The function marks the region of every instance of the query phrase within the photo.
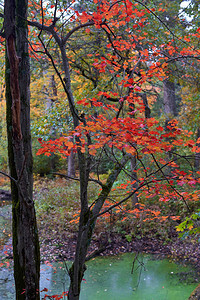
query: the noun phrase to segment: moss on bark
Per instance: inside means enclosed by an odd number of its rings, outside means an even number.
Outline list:
[[[40,263],[39,243],[36,220],[34,205],[32,197],[32,158],[31,147],[30,124],[30,113],[29,74],[30,70],[29,67],[27,41],[27,22],[24,20],[27,14],[27,0],[7,0],[5,3],[5,29],[7,44],[11,35],[16,38],[17,54],[21,57],[20,74],[17,73],[16,65],[10,65],[10,58],[12,63],[16,57],[14,52],[8,47],[9,57],[6,52],[6,68],[5,72],[6,88],[6,96],[7,108],[6,112],[7,118],[8,152],[9,161],[10,175],[14,179],[11,183],[12,207],[13,221],[12,225],[13,235],[14,274],[16,291],[16,300],[39,300],[39,285]],[[13,109],[13,102],[15,100],[10,78],[11,73],[13,80],[19,77],[19,81],[15,80],[17,85],[18,83],[21,94],[19,101],[23,103],[21,107],[20,125],[22,128],[22,139],[15,135],[13,127],[13,118],[14,114]],[[18,29],[14,33],[11,29],[15,30],[16,27]],[[15,18],[17,14],[17,22]]]

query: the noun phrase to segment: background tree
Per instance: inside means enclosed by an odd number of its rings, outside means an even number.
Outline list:
[[[27,35],[28,31],[27,22],[28,1],[22,1],[7,0],[4,5],[4,30],[6,41],[6,66],[5,70],[6,82],[7,122],[8,151],[11,185],[13,221],[13,245],[14,267],[14,273],[16,292],[16,299],[39,299],[40,256],[39,251],[39,244],[33,198],[32,157],[30,127],[30,90],[29,92],[30,76]]]
[[[139,203],[128,212],[135,217],[142,214],[155,216],[151,220],[164,220],[168,219],[176,220],[177,216],[172,215],[172,210],[174,203],[184,203],[186,209],[190,209],[190,204],[192,193],[184,190],[185,184],[198,184],[198,178],[194,177],[189,168],[184,172],[178,168],[177,160],[184,160],[193,159],[190,148],[194,151],[192,142],[188,142],[186,132],[180,130],[175,120],[169,123],[168,132],[163,126],[163,122],[150,117],[150,108],[160,92],[164,79],[168,79],[169,63],[176,62],[181,70],[189,71],[185,67],[189,60],[198,62],[198,52],[197,47],[188,43],[189,37],[182,34],[179,38],[165,22],[167,17],[161,18],[166,9],[164,4],[150,3],[148,7],[139,1],[95,1],[86,2],[60,1],[30,1],[31,6],[29,24],[31,29],[29,38],[32,55],[38,59],[47,70],[51,62],[61,83],[67,97],[72,130],[60,138],[47,141],[47,136],[39,141],[43,147],[38,153],[44,153],[48,156],[57,151],[62,157],[67,157],[73,152],[77,152],[79,167],[80,192],[80,204],[81,208],[75,259],[69,273],[71,279],[68,299],[79,299],[81,283],[86,268],[87,252],[91,240],[97,218],[114,211],[116,217],[119,210],[127,209],[130,204],[129,199],[138,193],[137,201],[152,198],[167,207],[169,215],[161,215],[160,211],[152,210],[144,207],[143,203]],[[88,196],[88,184],[90,180],[102,188],[93,203]],[[102,181],[100,175],[101,163],[105,157],[109,164],[109,171]],[[171,158],[167,163],[164,159],[167,153],[172,150],[174,146],[179,147],[179,156]],[[113,195],[112,190],[119,187],[123,194]],[[44,124],[48,119],[48,128],[53,128],[47,114]],[[165,172],[169,164],[172,168],[171,174]],[[198,36],[198,28],[194,33],[193,39]],[[131,157],[135,158],[131,171]],[[132,175],[137,166],[137,176]],[[156,116],[154,111],[151,116]],[[96,174],[91,174],[94,169]]]
[[[51,61],[67,95],[70,111],[73,119],[74,129],[71,134],[75,139],[75,145],[66,136],[50,142],[41,141],[43,148],[39,152],[48,155],[56,151],[63,155],[69,155],[72,150],[77,152],[79,163],[80,197],[81,208],[75,259],[69,271],[70,281],[68,299],[79,299],[81,283],[86,268],[87,252],[90,243],[97,218],[101,215],[122,204],[141,189],[148,198],[150,193],[154,194],[165,203],[169,198],[183,200],[183,195],[173,186],[181,177],[176,165],[173,174],[166,175],[164,171],[168,165],[174,163],[174,158],[167,162],[163,162],[161,155],[171,150],[174,145],[181,143],[176,122],[168,124],[170,130],[166,133],[163,127],[157,125],[158,121],[151,118],[145,118],[145,104],[137,93],[145,90],[156,81],[163,81],[167,74],[165,70],[170,59],[177,61],[180,49],[172,44],[174,37],[171,31],[152,10],[142,4],[138,7],[130,1],[117,1],[112,3],[105,1],[94,1],[92,10],[88,12],[79,7],[79,10],[75,11],[70,7],[70,3],[65,3],[66,7],[61,8],[62,17],[58,17],[58,9],[60,4],[56,1],[47,3],[53,7],[52,20],[45,17],[46,6],[39,6],[38,13],[41,17],[40,22],[33,20],[29,21],[29,25],[38,28],[38,37],[41,43],[41,50]],[[124,198],[106,209],[104,205],[114,185],[121,173],[128,175],[130,178],[122,184],[120,188],[133,187],[134,181],[127,169],[131,155],[136,155],[141,165],[138,181],[138,186]],[[76,102],[75,94],[71,83],[72,65],[76,67],[78,72],[88,80],[92,91],[96,96],[91,95]],[[95,163],[100,163],[103,152],[113,162],[105,182],[101,181],[98,175],[96,179],[89,177],[94,156]],[[91,179],[102,187],[96,200],[90,205],[88,197],[88,183]],[[55,58],[55,54],[46,38],[46,33],[50,36],[49,40],[54,40],[59,50],[59,54],[62,64]],[[158,39],[154,34],[154,26],[159,20],[162,24],[164,37]],[[86,43],[92,51],[86,58],[85,45]],[[146,168],[147,155],[152,167]],[[92,46],[88,35],[90,31],[94,42]],[[187,49],[188,53],[194,56],[198,53]],[[65,20],[64,16],[66,12],[72,16]],[[78,56],[78,60],[73,61],[73,54]],[[172,142],[166,141],[166,137],[171,138]],[[97,44],[103,40],[103,46]],[[104,81],[112,84],[103,85]],[[99,83],[101,79],[102,84],[101,89]],[[101,39],[97,40],[98,33]],[[165,54],[170,52],[170,57]],[[156,216],[160,212],[154,212]]]

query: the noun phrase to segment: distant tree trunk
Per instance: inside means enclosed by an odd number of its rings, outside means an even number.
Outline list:
[[[143,101],[143,104],[145,108],[145,118],[148,119],[151,117],[151,110],[149,106],[147,97],[146,93],[144,93],[140,94],[140,95]]]
[[[137,169],[137,160],[136,155],[131,155],[130,162],[131,168],[131,172],[132,180],[135,181],[132,185],[132,189],[133,191],[137,189],[138,188],[138,184]],[[138,197],[136,193],[135,192],[131,198],[132,200],[132,208],[135,208],[135,206],[138,202]]]
[[[34,205],[32,194],[33,187],[32,170],[32,157],[30,127],[30,94],[29,90],[30,78],[28,49],[27,34],[27,24],[26,20],[28,5],[28,0],[6,0],[4,6],[4,25],[6,40],[7,51],[6,60],[6,69],[5,73],[6,81],[7,122],[8,150],[10,174],[13,179],[11,183],[12,204],[13,222],[12,226],[13,234],[14,275],[15,281],[16,299],[25,300],[39,300],[39,285],[40,263],[39,243]]]
[[[68,176],[71,177],[75,177],[75,155],[73,151],[72,150],[69,157],[68,155]]]
[[[137,167],[137,154],[133,155],[131,153],[130,158],[130,170],[132,179],[134,182],[131,187],[134,192],[135,188],[136,190],[138,186]],[[131,198],[131,203],[133,210],[135,207],[135,206],[138,202],[138,197],[136,193],[135,192]],[[130,103],[129,106],[129,110],[130,112],[134,112],[135,108],[135,105],[132,103]],[[136,150],[137,145],[134,145]],[[134,114],[132,114],[132,117],[134,117]]]
[[[130,163],[131,165],[131,174],[134,181],[135,179],[135,181],[132,185],[132,190],[134,190],[138,188],[138,184],[137,169],[137,155],[131,155]],[[139,93],[138,96],[140,96],[142,99],[144,105],[145,111],[144,110],[145,117],[146,119],[150,118],[151,112],[150,108],[149,107],[146,93]],[[135,206],[138,202],[138,197],[136,193],[134,193],[134,195],[132,197],[132,207],[134,208]],[[134,110],[134,106],[130,107],[131,108],[129,109]]]
[[[97,218],[118,176],[125,166],[129,159],[129,155],[124,154],[120,162],[117,161],[107,179],[105,184],[102,184],[102,190],[97,198],[93,207],[90,207],[88,199],[88,188],[89,176],[91,168],[91,155],[88,153],[83,153],[79,147],[77,147],[77,154],[79,166],[80,192],[80,197],[81,209],[80,213],[79,226],[76,249],[74,261],[69,271],[70,279],[70,284],[68,296],[68,300],[79,300],[80,294],[81,284],[86,267],[85,264],[88,247],[89,247]],[[53,35],[60,49],[65,77],[63,81],[60,75],[61,80],[68,99],[69,107],[73,120],[73,125],[75,129],[78,126],[80,121],[86,124],[86,120],[84,118],[84,114],[79,115],[76,109],[74,98],[71,87],[70,69],[67,55],[66,54],[66,41],[60,38],[56,31],[54,31]],[[87,146],[91,145],[91,138],[89,134],[87,134]],[[76,136],[75,138],[77,143],[81,145],[80,137]],[[35,23],[38,28],[41,28],[41,24]]]
[[[200,151],[199,153],[195,153],[195,159],[194,166],[196,171],[199,171],[200,165]],[[198,140],[200,137],[200,128],[197,129],[197,134],[196,139]],[[196,146],[200,147],[200,142],[199,144],[197,141]]]
[[[70,279],[70,284],[68,296],[68,300],[79,300],[80,294],[81,285],[82,281],[86,268],[85,262],[88,248],[91,242],[91,240],[98,214],[99,214],[104,202],[112,189],[113,185],[121,171],[126,164],[129,159],[129,155],[125,155],[122,159],[120,163],[121,164],[117,163],[111,172],[106,182],[102,187],[102,191],[98,197],[94,206],[92,210],[88,205],[87,192],[87,188],[89,177],[88,178],[89,173],[87,171],[87,165],[86,161],[79,165],[80,176],[81,180],[80,184],[81,190],[81,205],[82,207],[80,215],[78,235],[74,262],[73,262],[72,266],[69,271]],[[84,174],[88,177],[83,178]],[[78,154],[82,155],[81,152]]]
[[[164,89],[164,96],[163,100],[164,104],[164,112],[166,116],[167,121],[171,120],[175,116],[177,115],[176,101],[175,90],[175,84],[173,80],[174,79],[168,78],[163,81]]]
[[[47,115],[48,113],[52,108],[54,104],[54,102],[58,100],[57,97],[57,89],[55,80],[55,76],[54,75],[50,75],[49,78],[49,86],[47,89],[46,107],[46,111]],[[50,162],[51,172],[55,172],[56,170],[56,156],[53,152],[50,158]],[[56,130],[55,125],[52,125],[50,132],[50,139],[55,140],[56,138]]]
[[[163,81],[164,95],[163,100],[164,108],[164,112],[166,119],[165,124],[165,128],[166,132],[169,131],[168,127],[169,123],[177,114],[176,102],[175,89],[175,84],[173,79],[172,79],[170,75],[169,78],[168,78]],[[169,166],[166,171],[167,175],[171,175],[172,168]],[[173,156],[169,151],[168,155],[167,160],[170,161],[173,159]]]

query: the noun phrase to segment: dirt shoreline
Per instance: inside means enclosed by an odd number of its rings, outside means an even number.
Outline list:
[[[125,253],[136,252],[156,255],[157,259],[167,258],[176,261],[180,261],[191,264],[194,266],[200,277],[200,243],[191,239],[183,240],[183,241],[178,238],[175,238],[168,243],[158,239],[145,237],[140,239],[133,238],[129,243],[125,238],[118,234],[119,235],[113,233],[109,235],[105,233],[101,238],[94,237],[88,250],[88,259],[98,256],[112,256]],[[70,260],[74,259],[76,244],[76,234],[72,234],[67,237],[67,232],[63,235],[53,238],[46,237],[39,234],[40,242],[41,262],[47,262],[45,261],[53,262]],[[6,249],[6,253],[5,257],[1,255],[1,259],[5,259],[7,258],[12,259],[13,257],[12,252],[11,237],[4,247]]]
[[[156,254],[159,258],[167,257],[174,260],[179,260],[193,264],[200,274],[200,243],[194,239],[190,238],[184,240],[180,240],[176,233],[173,237],[170,242],[167,243],[161,239],[145,237],[138,239],[133,237],[131,241],[129,241],[123,236],[119,234],[104,232],[100,236],[95,234],[88,250],[88,259],[100,255],[102,256],[115,255],[128,252],[140,252],[152,254]],[[65,260],[73,260],[75,253],[77,235],[74,233],[65,231],[52,234],[47,224],[42,226],[44,228],[39,228],[41,255],[41,262],[48,260],[51,262]],[[0,200],[5,201],[10,205],[11,196],[9,192],[0,189]],[[12,258],[12,254],[11,245],[8,245],[8,250],[7,257]]]
[[[166,244],[162,241],[157,239],[145,237],[140,239],[136,239],[136,238],[129,242],[123,237],[119,235],[114,234],[110,234],[107,237],[105,233],[104,238],[98,239],[94,238],[89,248],[88,253],[88,258],[92,258],[99,255],[102,256],[116,255],[129,252],[138,252],[151,254],[155,254],[159,258],[168,258],[177,261],[182,261],[194,265],[195,269],[200,273],[200,244],[194,240],[190,239],[182,241],[178,238]],[[50,260],[51,262],[56,261],[73,260],[75,252],[76,242],[76,235],[66,238],[62,239],[62,240],[58,238],[50,240],[48,239],[41,239],[41,257],[42,261]]]

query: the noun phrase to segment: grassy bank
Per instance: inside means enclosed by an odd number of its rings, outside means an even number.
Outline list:
[[[180,240],[176,231],[176,227],[185,214],[184,208],[179,212],[180,220],[174,220],[170,215],[173,207],[173,214],[177,213],[180,209],[180,205],[170,204],[157,203],[154,201],[140,199],[145,208],[143,212],[140,208],[138,215],[130,209],[131,202],[126,203],[124,206],[112,211],[99,219],[97,223],[91,246],[89,250],[89,255],[103,255],[116,254],[121,252],[138,251],[168,255],[176,259],[185,259],[197,264],[200,252],[199,248],[199,244],[195,237],[189,237],[184,240]],[[34,196],[40,237],[42,260],[56,260],[71,259],[74,257],[78,224],[78,216],[80,207],[79,200],[79,184],[75,181],[67,180],[62,178],[46,179],[37,178],[34,184]],[[89,185],[89,203],[92,204],[95,200],[99,191],[94,182]],[[155,215],[150,217],[149,211],[155,212],[160,211],[159,216],[169,216],[166,218],[155,218]],[[119,194],[114,198],[119,200]]]

